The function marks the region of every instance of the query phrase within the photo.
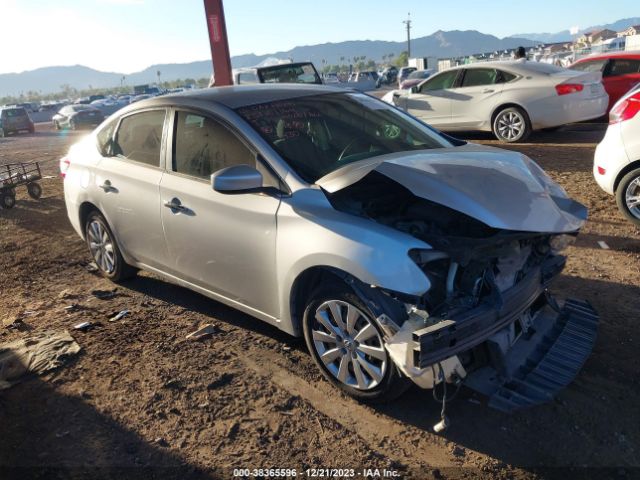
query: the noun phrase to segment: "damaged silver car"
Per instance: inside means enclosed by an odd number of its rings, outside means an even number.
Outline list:
[[[150,99],[123,109],[70,151],[61,162],[68,216],[105,276],[119,282],[142,268],[237,308],[294,335],[303,335],[315,362],[332,384],[360,400],[387,400],[400,395],[411,382],[426,388],[466,385],[489,396],[489,404],[504,411],[545,402],[574,378],[592,349],[598,317],[588,303],[575,300],[556,301],[547,288],[566,263],[561,251],[574,239],[586,219],[586,208],[573,200],[531,160],[522,154],[462,142],[439,132],[394,107],[364,94],[323,86],[261,85],[212,89]]]

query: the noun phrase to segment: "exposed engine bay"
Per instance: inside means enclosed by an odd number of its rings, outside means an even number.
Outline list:
[[[400,315],[398,307],[390,314],[380,312],[379,321],[387,333],[386,348],[402,372],[423,388],[432,388],[443,382],[467,385],[489,396],[491,405],[505,411],[546,401],[560,388],[570,382],[590,352],[595,338],[597,315],[588,304],[566,302],[562,309],[547,290],[550,281],[562,271],[566,260],[560,253],[575,237],[576,232],[558,234],[542,232],[516,231],[493,228],[470,216],[417,195],[382,173],[373,170],[356,182],[332,193],[325,192],[334,209],[372,220],[409,234],[429,244],[433,249],[413,250],[408,253],[429,279],[431,286],[423,296],[411,299],[393,292],[384,293],[405,308]],[[567,345],[565,350],[553,349],[559,339]]]

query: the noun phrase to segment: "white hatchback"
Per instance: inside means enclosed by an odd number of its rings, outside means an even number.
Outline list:
[[[382,99],[407,111],[435,128],[446,131],[492,131],[499,140],[506,142],[524,141],[533,130],[544,129],[554,129],[566,124],[593,119],[605,115],[608,104],[608,95],[603,88],[601,72],[582,72],[570,70],[543,63],[523,61],[502,61],[460,66],[440,72],[407,91],[400,90],[387,93]]]
[[[597,147],[595,155],[593,171],[595,180],[604,191],[615,196],[619,208],[623,215],[636,225],[640,226],[640,85],[638,85],[619,100],[611,110],[609,124],[605,137]]]

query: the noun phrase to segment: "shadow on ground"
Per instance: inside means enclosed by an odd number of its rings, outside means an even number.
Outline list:
[[[37,377],[32,377],[9,389],[0,391],[0,423],[2,430],[0,437],[0,477],[7,480],[31,478],[54,479],[177,479],[213,479],[223,477],[220,472],[202,470],[186,463],[180,458],[168,452],[162,442],[151,444],[107,415],[100,413],[90,404],[91,398],[87,395],[73,396],[62,394],[57,390],[55,381],[48,383]]]

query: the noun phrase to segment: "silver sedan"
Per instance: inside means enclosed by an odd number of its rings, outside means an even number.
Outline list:
[[[571,380],[591,350],[597,317],[588,304],[570,300],[560,306],[548,293],[548,284],[565,266],[561,250],[574,238],[586,219],[586,208],[570,199],[533,161],[520,154],[465,143],[434,130],[405,112],[365,94],[327,86],[261,85],[210,89],[143,100],[113,115],[61,160],[69,219],[105,276],[119,283],[143,269],[241,310],[293,335],[303,335],[315,362],[330,382],[360,400],[383,400],[398,396],[412,381],[423,388],[464,383],[488,395],[493,406],[505,410],[546,401]]]

